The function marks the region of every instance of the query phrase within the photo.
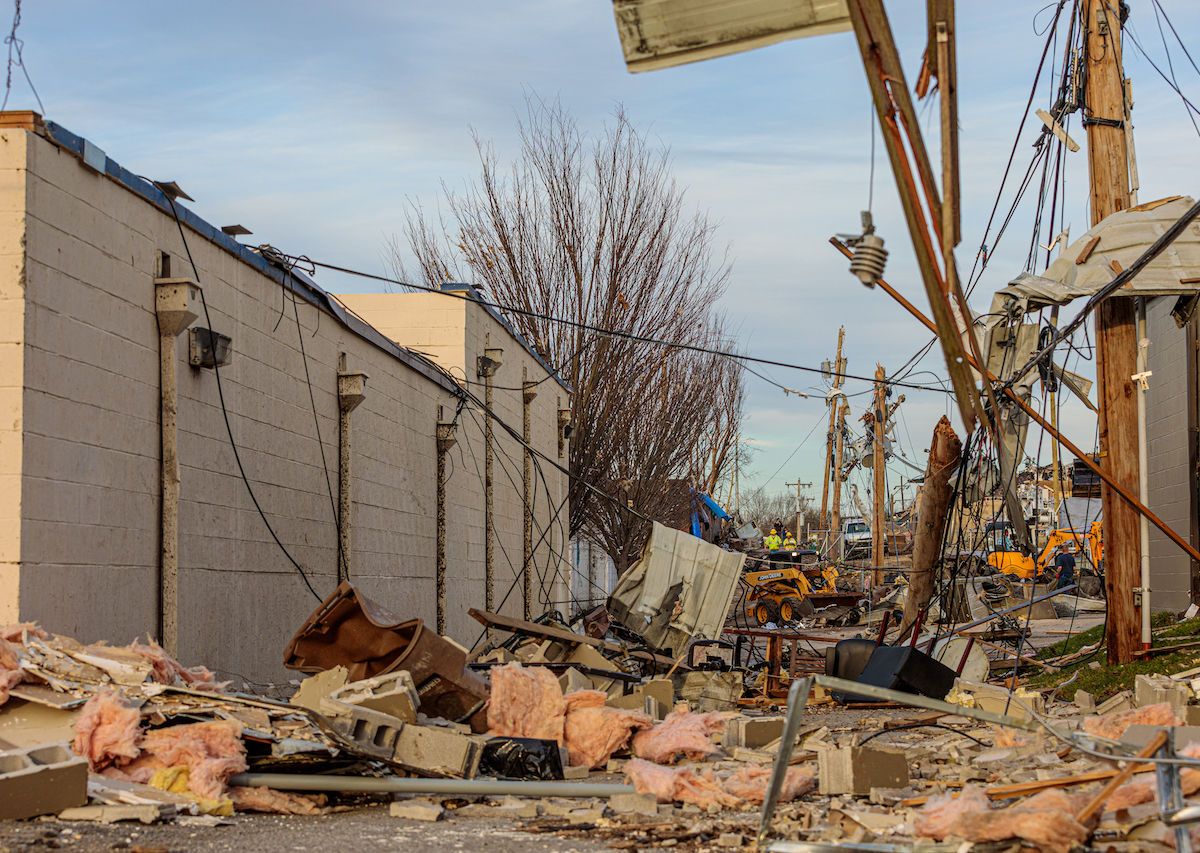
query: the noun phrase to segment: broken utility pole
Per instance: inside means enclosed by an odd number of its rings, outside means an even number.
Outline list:
[[[960,465],[962,444],[949,421],[944,415],[935,426],[916,512],[909,592],[905,597],[903,617],[896,636],[901,639],[916,620],[920,611],[932,597],[936,572],[936,562],[940,553],[952,495],[951,478]]]
[[[829,505],[830,480],[834,475],[832,471],[834,436],[841,384],[845,366],[842,354],[845,333],[844,326],[839,327],[836,354],[833,364],[832,387],[827,398],[829,410],[829,426],[827,434],[825,462],[822,489],[822,498],[819,525],[825,529],[827,544],[832,541],[833,530],[830,524]]]
[[[841,398],[837,403],[838,411],[836,427],[835,454],[833,473],[833,490],[831,507],[830,536],[827,553],[835,553],[841,558],[841,488],[843,480],[842,470],[844,449],[845,422],[849,407],[845,399]]]
[[[885,422],[887,417],[886,395],[886,372],[881,364],[877,364],[875,378],[873,422],[873,488],[872,557],[875,568],[872,586],[878,589],[884,582],[884,573],[883,566],[885,561],[884,530],[886,523],[884,500],[886,489],[886,481],[884,443]]]
[[[1126,127],[1125,83],[1121,62],[1121,23],[1106,0],[1086,0],[1085,98],[1092,225],[1129,205],[1129,163]],[[1137,344],[1135,299],[1115,295],[1101,302],[1096,313],[1096,355],[1099,411],[1099,449],[1102,462],[1116,481],[1133,493],[1139,488],[1137,391],[1132,377],[1137,371]],[[1140,642],[1140,622],[1133,591],[1140,586],[1140,529],[1137,512],[1117,495],[1109,484],[1101,483],[1107,615],[1106,643],[1109,663],[1131,662]]]

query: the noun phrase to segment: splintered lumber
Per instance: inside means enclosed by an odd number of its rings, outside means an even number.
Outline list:
[[[1070,787],[1109,780],[1125,771],[1111,770],[1102,770],[1049,779],[993,786],[985,789],[985,793],[991,800],[1011,799],[1021,797],[1051,788]],[[899,806],[921,806],[928,801],[931,795],[924,795],[900,801]],[[1131,775],[1149,772],[1154,769],[1154,764],[1139,764],[1135,765],[1131,763],[1127,769]],[[942,783],[952,787],[961,787],[962,783]]]
[[[897,636],[902,637],[915,621],[919,612],[931,599],[934,587],[934,568],[941,546],[952,492],[951,479],[960,462],[962,445],[949,420],[944,415],[936,424],[929,452],[925,477],[918,507],[912,558],[912,569],[909,577],[910,587],[905,599],[902,622]]]
[[[1120,786],[1126,782],[1133,773],[1136,765],[1131,761],[1116,774],[1077,815],[1077,819],[1080,823],[1084,823],[1101,810],[1109,798]],[[1165,731],[1159,731],[1152,739],[1138,754],[1137,758],[1148,758],[1159,750],[1167,742],[1167,735]]]

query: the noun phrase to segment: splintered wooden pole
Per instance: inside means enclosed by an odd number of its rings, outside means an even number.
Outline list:
[[[886,392],[886,373],[882,365],[877,364],[875,375],[873,465],[873,508],[872,531],[872,556],[875,567],[872,587],[877,588],[884,583],[884,564],[885,560],[884,533],[886,522],[884,507],[884,497],[886,489],[886,479],[884,445],[885,424],[887,419]]]
[[[1087,0],[1086,105],[1090,121],[1087,126],[1092,225],[1129,205],[1129,175],[1123,76],[1121,65],[1121,24],[1107,0]],[[1135,302],[1131,297],[1110,297],[1100,304],[1096,316],[1096,356],[1099,411],[1099,445],[1101,461],[1115,480],[1133,494],[1139,490],[1137,393],[1132,377],[1137,371],[1137,344]],[[1140,643],[1140,615],[1134,601],[1134,589],[1140,586],[1140,527],[1137,512],[1105,482],[1101,486],[1107,618],[1106,640],[1109,663],[1131,662]]]
[[[844,451],[844,442],[845,422],[849,406],[843,398],[835,404],[838,411],[837,422],[835,429],[835,452],[833,472],[833,482],[830,525],[830,541],[829,552],[841,559],[843,555],[841,536],[841,497],[843,477],[842,470]]]
[[[844,327],[839,327],[836,355],[833,366],[832,390],[828,398],[829,414],[829,425],[826,444],[826,454],[822,490],[822,499],[819,523],[826,531],[826,541],[831,542],[832,531],[828,511],[829,507],[828,503],[831,478],[831,467],[833,459],[833,441],[838,405],[839,396],[836,392],[840,389],[843,372],[842,353],[845,332]]]
[[[954,315],[967,303],[955,276],[944,277],[938,261],[941,254],[942,204],[896,45],[882,0],[848,0],[847,8],[860,50],[868,83],[880,123],[881,133],[889,159],[919,268],[961,415],[969,433],[983,410],[974,378],[967,366],[963,340],[965,317]]]
[[[962,445],[949,420],[943,416],[935,426],[929,452],[926,470],[918,504],[912,556],[912,572],[909,578],[910,586],[905,599],[902,620],[898,636],[902,637],[915,621],[919,612],[930,601],[934,589],[935,569],[946,527],[953,490],[952,479],[961,462]]]

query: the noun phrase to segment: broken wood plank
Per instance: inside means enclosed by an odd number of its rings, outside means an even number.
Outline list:
[[[885,721],[883,725],[883,730],[888,730],[931,723],[943,717],[947,716],[947,712],[932,711],[928,711],[904,718],[892,719]]]
[[[1100,241],[1101,235],[1095,235],[1085,245],[1076,259],[1075,264],[1082,265],[1088,260]]]
[[[985,793],[993,800],[1017,798],[1051,788],[1077,786],[1110,779],[1122,771],[1114,770],[1103,770],[1043,780],[994,786],[985,789]],[[930,794],[903,800],[898,803],[903,806],[913,806],[922,805],[929,800]],[[1133,767],[1130,775],[1150,772],[1154,769],[1154,764],[1140,764]],[[963,783],[944,783],[955,788]]]
[[[1115,775],[1108,782],[1077,815],[1077,820],[1081,823],[1085,823],[1095,814],[1099,812],[1116,789],[1126,782],[1133,773],[1136,766],[1135,762],[1131,761]],[[1137,758],[1148,758],[1158,751],[1167,741],[1167,732],[1159,731],[1145,747],[1137,754]]]

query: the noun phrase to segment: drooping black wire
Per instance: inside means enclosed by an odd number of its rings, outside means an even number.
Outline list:
[[[291,298],[297,330],[301,360],[303,365],[310,404],[314,422],[315,436],[320,453],[321,461],[328,493],[335,530],[341,531],[341,513],[333,494],[331,479],[321,432],[313,385],[310,374],[298,309],[298,301],[293,291]],[[348,561],[342,547],[342,537],[337,535],[337,547],[339,563],[342,573],[348,573]],[[318,318],[321,310],[317,308]]]
[[[0,106],[0,110],[6,109],[12,90],[12,73],[14,66],[20,68],[37,102],[41,114],[45,115],[46,110],[38,92],[35,87],[23,58],[24,41],[16,35],[21,23],[21,0],[14,0],[14,15],[10,32],[3,41],[8,48],[7,70],[4,99]]]
[[[224,397],[219,365],[214,363],[214,372],[220,405],[230,444],[239,473],[250,498],[272,538],[286,558],[298,572],[307,588],[317,601],[322,601],[323,597],[315,590],[304,568],[292,555],[276,533],[258,499],[243,466],[237,444],[233,435],[230,418]],[[210,329],[213,327],[197,266],[191,252],[174,199],[170,194],[163,192],[170,206],[199,291],[206,322]]]

